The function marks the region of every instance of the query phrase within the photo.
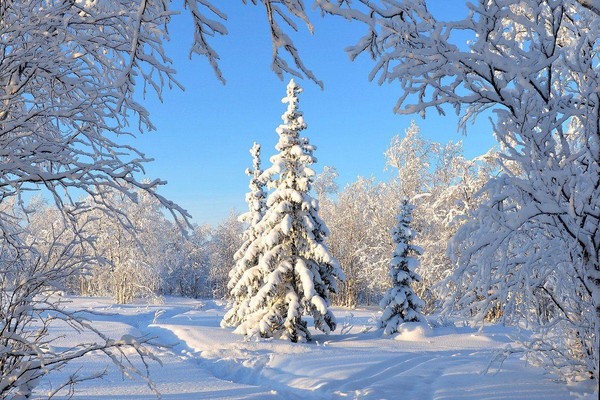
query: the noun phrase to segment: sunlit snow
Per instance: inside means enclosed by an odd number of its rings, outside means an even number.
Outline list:
[[[592,398],[591,389],[583,384],[571,387],[556,382],[542,370],[532,367],[517,357],[510,358],[502,364],[492,362],[496,353],[512,342],[518,333],[515,329],[492,325],[480,332],[457,323],[407,323],[400,325],[398,335],[385,336],[374,328],[377,308],[333,309],[340,323],[338,330],[328,336],[313,330],[313,342],[299,344],[281,340],[246,339],[218,326],[227,308],[223,302],[208,300],[201,301],[181,298],[166,298],[164,304],[156,305],[143,304],[115,305],[106,298],[74,298],[72,306],[93,310],[94,314],[86,315],[98,328],[114,337],[148,335],[155,337],[157,343],[171,346],[157,351],[164,366],[152,362],[150,372],[157,389],[165,399],[477,399],[559,399]],[[144,381],[131,381],[111,369],[102,380],[83,382],[77,388],[76,399],[150,399],[155,396]],[[80,368],[87,373],[105,368],[107,360],[98,354],[71,363],[65,370],[44,378],[37,389],[36,395],[41,395]],[[66,347],[85,338],[55,326],[52,334],[67,334],[54,345]],[[491,363],[489,373],[483,373]]]

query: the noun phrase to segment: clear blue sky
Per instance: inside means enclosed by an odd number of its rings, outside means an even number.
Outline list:
[[[139,137],[134,145],[156,160],[147,169],[147,175],[152,178],[158,177],[169,182],[160,192],[190,211],[195,223],[217,223],[225,218],[231,209],[244,211],[248,180],[244,172],[251,162],[248,150],[255,140],[263,145],[263,163],[265,167],[277,141],[275,130],[285,109],[281,102],[289,76],[280,81],[270,69],[271,45],[263,8],[228,1],[217,3],[228,15],[228,36],[214,38],[213,43],[221,58],[221,68],[227,81],[223,86],[215,77],[207,62],[200,57],[188,58],[188,51],[192,38],[192,25],[187,15],[175,17],[170,27],[172,39],[166,48],[177,70],[178,79],[187,89],[166,91],[163,104],[151,96],[144,101],[158,130]],[[294,38],[305,62],[325,85],[324,91],[308,80],[297,80],[304,89],[300,104],[309,127],[305,134],[317,148],[315,169],[320,172],[325,165],[335,166],[340,174],[339,185],[343,186],[361,176],[384,177],[384,152],[393,136],[404,132],[413,117],[421,128],[422,135],[440,142],[463,140],[467,157],[472,157],[483,153],[494,144],[489,121],[478,121],[466,137],[456,131],[456,116],[440,117],[430,111],[425,118],[395,115],[392,111],[400,92],[395,85],[379,86],[367,78],[373,63],[365,55],[352,63],[342,49],[356,42],[365,29],[361,25],[334,18],[324,18],[312,13],[315,35],[310,36],[304,26]],[[437,2],[438,12],[453,16],[466,10],[462,1]]]

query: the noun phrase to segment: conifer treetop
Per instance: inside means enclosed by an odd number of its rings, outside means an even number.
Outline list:
[[[248,223],[252,226],[256,225],[259,222],[263,215],[265,206],[264,201],[266,194],[264,190],[264,183],[261,179],[261,174],[262,176],[260,153],[261,153],[261,144],[254,142],[253,145],[249,151],[252,157],[252,167],[245,170],[246,175],[250,176],[249,187],[250,191],[246,195],[246,201],[248,205],[248,211],[239,217],[239,221]]]
[[[276,132],[281,135],[286,128],[291,131],[298,132],[307,128],[307,126],[302,116],[303,114],[299,109],[299,100],[298,96],[303,90],[292,78],[286,88],[286,96],[280,101],[283,103],[288,103],[288,107],[286,111],[281,117],[285,125],[281,125],[277,128]]]
[[[303,90],[292,78],[286,88],[286,96],[281,99],[282,103],[287,103],[288,107],[281,117],[283,121],[276,129],[279,139],[275,147],[280,152],[270,158],[272,166],[263,172],[260,179],[268,183],[269,187],[275,189],[292,189],[306,194],[310,189],[315,172],[309,166],[317,162],[313,154],[317,147],[310,144],[308,139],[300,136],[300,132],[308,127],[299,108],[299,100],[298,96]],[[278,194],[269,198],[279,197]],[[278,179],[272,178],[279,175]]]

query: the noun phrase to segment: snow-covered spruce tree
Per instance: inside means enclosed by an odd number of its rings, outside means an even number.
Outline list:
[[[422,320],[421,310],[425,303],[416,295],[411,287],[411,283],[421,281],[420,277],[415,271],[419,264],[417,257],[423,253],[422,249],[412,243],[416,233],[411,229],[413,207],[405,197],[401,204],[400,211],[397,217],[397,224],[392,231],[392,238],[396,246],[391,259],[389,273],[392,285],[383,298],[380,303],[383,313],[379,321],[379,327],[384,329],[384,333],[388,335],[398,331],[398,326],[404,322],[417,322]]]
[[[248,309],[235,333],[288,339],[293,342],[310,340],[306,322],[302,320],[302,315],[312,315],[316,328],[327,333],[336,328],[335,317],[329,309],[329,295],[337,290],[337,279],[343,280],[344,276],[336,259],[332,257],[323,242],[328,234],[327,228],[318,215],[318,202],[309,195],[315,172],[308,166],[316,161],[312,154],[316,148],[298,134],[307,127],[298,106],[298,96],[302,89],[292,80],[287,87],[287,96],[281,101],[288,104],[287,110],[282,117],[284,123],[278,127],[279,141],[275,148],[280,152],[271,158],[273,165],[262,174],[261,179],[268,181],[274,191],[267,199],[267,210],[257,228],[259,235],[248,248],[248,252],[259,255],[259,263],[245,272],[235,287],[258,288],[255,294],[248,298]]]
[[[256,286],[237,285],[244,273],[258,263],[258,253],[254,251],[255,247],[252,247],[253,251],[248,251],[252,244],[258,237],[257,225],[262,220],[266,207],[265,203],[266,199],[265,183],[259,178],[262,174],[260,154],[261,148],[260,144],[254,143],[250,151],[253,161],[252,168],[246,169],[246,173],[250,178],[249,186],[250,190],[246,195],[246,201],[248,205],[248,211],[240,216],[238,220],[249,225],[242,236],[243,243],[239,249],[235,254],[233,260],[235,264],[229,275],[228,288],[230,292],[230,297],[232,301],[232,307],[225,315],[221,323],[221,327],[235,327],[239,325],[249,306],[249,298],[256,293]]]

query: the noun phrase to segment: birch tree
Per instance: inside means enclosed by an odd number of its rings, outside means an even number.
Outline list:
[[[228,289],[229,275],[235,263],[235,256],[242,245],[243,224],[239,219],[239,215],[232,211],[227,218],[212,231],[210,243],[208,247],[210,254],[209,258],[210,266],[208,273],[208,283],[211,297],[220,299],[228,297],[229,293]]]
[[[331,230],[331,234],[328,238],[332,253],[337,257],[344,271],[346,278],[340,285],[339,293],[335,298],[338,304],[348,307],[355,307],[360,304],[369,304],[379,301],[383,292],[389,287],[387,278],[388,270],[389,256],[393,249],[389,233],[393,226],[394,220],[393,210],[397,208],[395,188],[381,182],[377,182],[372,178],[368,179],[360,177],[355,181],[347,185],[338,196],[333,212],[328,215],[328,224]]]
[[[437,19],[429,10],[427,0],[396,0],[341,2],[317,1],[327,12],[363,23],[368,31],[349,51],[352,58],[366,52],[376,62],[370,77],[381,83],[396,83],[401,90],[395,112],[425,116],[428,109],[443,114],[452,110],[460,116],[460,127],[489,110],[493,112],[494,132],[503,149],[501,163],[502,173],[485,187],[489,200],[474,214],[475,222],[458,233],[463,245],[455,280],[470,285],[462,299],[451,297],[448,304],[478,309],[475,313],[481,320],[485,314],[482,310],[497,306],[488,297],[489,292],[499,302],[507,318],[522,315],[539,335],[530,348],[551,368],[556,365],[564,376],[590,376],[598,381],[600,306],[600,136],[599,58],[600,16],[597,1],[575,1],[481,0],[468,4],[470,15],[458,20]],[[552,321],[542,327],[524,310],[537,309],[537,296],[526,296],[517,308],[512,295],[520,287],[532,285],[543,292],[558,311],[552,317]],[[522,273],[510,274],[509,254],[517,255]],[[537,274],[542,266],[554,269],[551,275]],[[555,278],[561,283],[573,281],[571,286],[554,285]],[[559,258],[549,258],[546,249],[554,251]],[[570,344],[559,338],[578,338]],[[583,317],[575,314],[582,307]],[[534,240],[524,240],[533,233]]]

